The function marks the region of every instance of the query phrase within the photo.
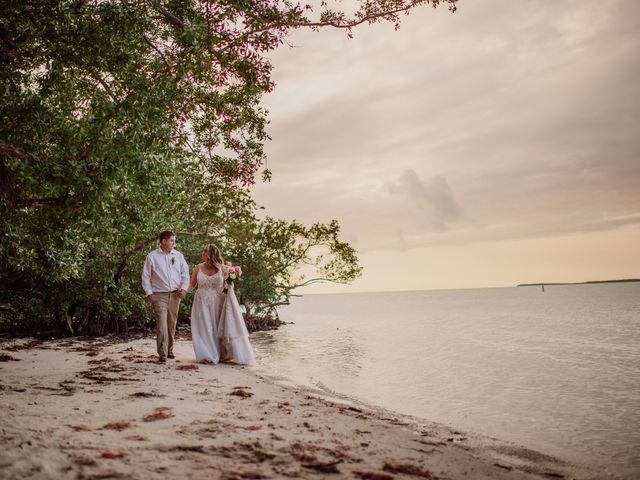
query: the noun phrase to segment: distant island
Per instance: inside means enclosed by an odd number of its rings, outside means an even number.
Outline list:
[[[533,286],[539,286],[562,285],[571,285],[590,284],[611,283],[634,282],[640,282],[640,279],[619,279],[617,280],[603,280],[580,282],[553,283],[544,282],[538,283],[517,284],[518,287]]]

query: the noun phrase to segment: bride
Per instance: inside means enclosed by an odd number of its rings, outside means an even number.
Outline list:
[[[209,244],[203,250],[202,257],[203,263],[197,265],[194,269],[188,291],[198,287],[194,298],[191,315],[191,323],[192,341],[197,361],[206,364],[214,364],[220,361],[239,364],[251,364],[255,363],[253,351],[248,338],[248,333],[232,284],[227,284],[227,294],[223,292],[226,280],[229,274],[229,267],[225,265],[219,249],[215,244]]]

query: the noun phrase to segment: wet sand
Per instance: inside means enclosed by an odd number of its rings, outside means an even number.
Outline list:
[[[41,342],[25,339],[0,343],[0,443],[0,478],[15,479],[71,478],[76,479],[181,479],[346,478],[380,480],[413,478],[454,479],[529,479],[552,478],[583,479],[612,478],[593,468],[577,465],[521,447],[489,438],[466,434],[438,424],[426,423],[364,405],[346,403],[311,390],[287,386],[248,367],[233,365],[196,365],[189,339],[178,340],[175,348],[176,358],[163,365],[156,362],[155,342],[151,337],[125,341],[107,337],[99,339],[76,339]]]

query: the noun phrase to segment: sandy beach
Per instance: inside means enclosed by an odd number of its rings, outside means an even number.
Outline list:
[[[279,478],[354,478],[378,480],[412,478],[455,479],[459,478],[524,479],[555,478],[580,479],[608,478],[603,472],[500,441],[453,430],[441,425],[422,422],[371,407],[329,398],[318,392],[286,385],[257,371],[253,367],[195,364],[190,340],[184,337],[176,342],[176,359],[162,365],[156,362],[154,338],[119,339],[108,337],[97,339],[70,339],[42,342],[27,338],[0,343],[0,393],[2,408],[0,418],[0,477],[4,479],[42,479],[53,478],[98,479],[120,478],[135,479],[195,478],[246,479]]]

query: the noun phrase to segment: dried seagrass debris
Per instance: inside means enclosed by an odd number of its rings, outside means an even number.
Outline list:
[[[302,464],[302,467],[314,470],[323,473],[341,473],[336,466],[344,461],[341,459],[336,461],[326,463],[324,462],[320,462],[308,463]]]
[[[126,457],[126,454],[121,452],[115,452],[107,451],[102,453],[101,457],[107,459],[118,459]]]
[[[153,392],[136,392],[134,393],[129,395],[130,397],[139,398],[164,398],[167,396],[166,395]]]
[[[186,371],[191,370],[197,370],[199,369],[198,365],[194,364],[189,364],[185,365],[181,365],[176,367],[176,370]]]
[[[136,424],[129,422],[111,422],[102,426],[101,429],[114,430],[120,431],[131,428],[136,428],[137,426]]]
[[[419,466],[411,464],[401,464],[397,463],[385,462],[382,469],[386,472],[400,474],[422,477],[423,478],[432,479],[433,477],[430,471],[426,470]]]
[[[76,431],[91,431],[93,430],[92,427],[85,425],[66,425],[70,428]]]
[[[251,387],[246,387],[242,386],[244,387],[234,387],[233,391],[229,394],[231,395],[238,396],[244,398],[248,398],[253,396],[254,394],[247,390]]]
[[[166,407],[159,407],[154,410],[154,412],[144,416],[143,419],[146,422],[161,420],[170,418],[174,416],[170,408]]]
[[[395,478],[389,474],[376,472],[358,471],[354,471],[353,474],[357,477],[363,480],[392,480]]]

